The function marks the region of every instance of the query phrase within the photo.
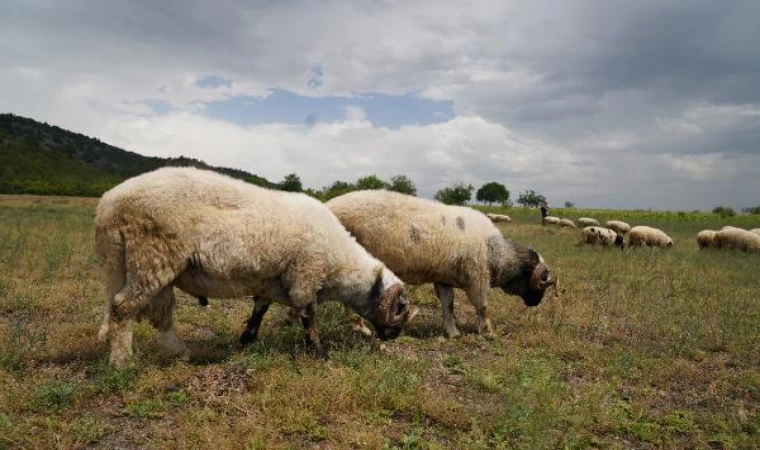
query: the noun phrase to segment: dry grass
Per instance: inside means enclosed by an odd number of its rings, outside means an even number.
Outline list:
[[[351,333],[337,305],[325,304],[318,312],[323,340],[331,346],[332,358],[328,363],[308,357],[299,327],[276,325],[283,308],[275,308],[265,320],[259,342],[242,351],[235,342],[251,306],[244,300],[213,300],[211,309],[200,308],[194,299],[180,295],[179,328],[195,356],[185,363],[162,356],[146,323],[136,332],[137,365],[118,372],[107,367],[107,347],[96,342],[103,295],[92,250],[92,199],[0,198],[0,448],[239,448],[243,449],[330,448],[476,449],[513,448],[757,448],[760,437],[760,282],[756,276],[760,255],[699,251],[692,236],[706,224],[679,222],[676,217],[655,224],[677,240],[674,251],[621,251],[575,246],[577,231],[546,230],[530,223],[535,218],[511,213],[515,222],[502,227],[506,234],[543,252],[570,292],[530,310],[517,299],[492,290],[491,302],[496,333],[492,338],[469,334],[454,340],[441,339],[440,311],[429,285],[411,289],[411,296],[423,309],[402,337],[384,347]],[[473,331],[474,311],[458,292],[457,317],[463,331]]]

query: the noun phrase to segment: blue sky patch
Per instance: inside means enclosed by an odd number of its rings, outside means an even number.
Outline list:
[[[170,103],[163,100],[157,99],[147,99],[140,102],[145,105],[152,109],[155,114],[160,115],[165,115],[172,112],[176,109]]]
[[[199,77],[196,81],[196,86],[206,89],[211,89],[216,88],[222,86],[230,87],[232,84],[232,80],[230,79],[215,75],[211,75]]]
[[[336,96],[316,98],[301,96],[290,91],[275,89],[268,97],[261,99],[249,96],[239,96],[224,100],[205,103],[200,113],[208,117],[232,122],[241,125],[257,125],[269,123],[278,123],[301,124],[312,126],[318,122],[331,122],[343,120],[346,113],[345,108],[349,106],[360,106],[366,113],[367,119],[375,125],[396,129],[406,125],[424,125],[445,122],[454,116],[452,101],[438,101],[423,99],[411,94],[397,96],[377,94],[368,94],[357,97],[340,97]],[[315,66],[312,71],[315,76],[321,70]]]

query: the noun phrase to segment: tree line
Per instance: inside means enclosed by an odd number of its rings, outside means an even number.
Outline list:
[[[411,195],[417,195],[417,189],[414,182],[406,175],[400,174],[393,176],[387,181],[373,174],[358,178],[355,182],[351,182],[338,180],[329,185],[317,190],[309,188],[304,188],[300,178],[295,172],[285,176],[283,180],[273,186],[278,189],[291,192],[302,192],[324,201],[328,200],[352,191],[361,190],[383,189]],[[495,204],[503,206],[514,206],[509,191],[504,184],[494,181],[483,184],[477,191],[472,185],[458,182],[438,190],[434,197],[445,204],[458,205],[465,205],[471,201],[474,191],[476,201],[491,206]],[[527,190],[519,194],[516,203],[524,207],[537,207],[547,201],[545,196],[534,190]]]

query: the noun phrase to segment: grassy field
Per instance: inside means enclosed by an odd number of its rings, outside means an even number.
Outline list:
[[[693,237],[699,229],[730,224],[760,228],[757,218],[722,219],[709,214],[681,213],[552,210],[553,215],[575,217],[588,214],[601,220],[616,217],[665,229],[676,241],[674,250],[610,250],[576,246],[578,231],[541,228],[535,211],[509,210],[515,222],[501,227],[506,235],[541,251],[569,291],[562,299],[548,298],[537,308],[527,309],[520,299],[492,290],[490,308],[496,333],[490,338],[473,334],[474,310],[458,292],[456,311],[463,337],[452,340],[442,339],[440,311],[430,285],[409,289],[422,312],[399,339],[383,346],[352,333],[337,304],[322,305],[318,316],[322,340],[331,347],[331,361],[312,360],[305,349],[300,326],[278,325],[285,309],[275,307],[265,319],[258,343],[241,351],[236,340],[252,306],[243,299],[214,300],[207,310],[185,294],[179,294],[178,327],[194,355],[187,363],[167,358],[157,347],[153,330],[144,322],[136,331],[137,364],[120,372],[107,367],[107,346],[96,341],[104,296],[93,251],[93,200],[26,197],[0,197],[0,449],[87,448],[341,449],[356,448],[429,449],[560,448],[760,448],[760,255],[699,251]]]

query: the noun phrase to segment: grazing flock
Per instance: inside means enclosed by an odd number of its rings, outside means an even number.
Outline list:
[[[318,357],[328,357],[315,326],[316,306],[323,301],[338,301],[371,324],[380,340],[394,339],[419,311],[406,296],[405,284],[433,283],[442,306],[445,336],[457,336],[453,308],[454,288],[463,289],[477,312],[477,331],[489,334],[493,328],[488,315],[488,290],[495,287],[522,298],[527,306],[538,306],[550,286],[557,297],[563,293],[542,255],[505,237],[484,214],[469,208],[444,205],[433,201],[385,191],[359,191],[338,197],[325,204],[304,194],[269,190],[207,170],[166,167],[129,179],[104,194],[97,207],[95,221],[95,249],[103,270],[106,293],[104,315],[98,338],[110,344],[110,363],[120,368],[132,360],[133,326],[146,318],[159,333],[158,343],[172,353],[186,357],[189,351],[176,332],[174,323],[175,287],[207,303],[208,297],[254,297],[254,308],[240,339],[241,345],[256,341],[262,319],[273,302],[289,306],[301,319],[309,345]]]
[[[585,217],[581,217],[576,221],[582,228],[578,245],[584,244],[606,246],[615,246],[623,249],[625,245],[624,237],[627,233],[629,247],[639,247],[645,245],[651,247],[672,248],[675,242],[663,231],[649,226],[638,226],[632,227],[627,223],[617,220],[606,221],[606,227],[601,227],[596,219]],[[696,236],[696,241],[700,249],[734,249],[746,252],[760,252],[760,228],[747,230],[731,226],[725,226],[720,230],[702,230]],[[575,222],[570,219],[547,216],[542,219],[543,226],[552,225],[568,228],[576,228]],[[487,214],[494,223],[499,222],[496,218],[497,214]]]
[[[582,228],[578,245],[584,244],[606,246],[614,246],[623,249],[625,245],[624,236],[628,235],[628,247],[639,247],[645,245],[651,247],[671,248],[674,244],[673,240],[661,230],[647,226],[638,226],[632,227],[625,222],[617,220],[610,220],[605,223],[606,227],[601,227],[597,219],[582,217],[576,220]],[[571,219],[546,216],[543,220],[543,224],[575,229],[576,225]]]

